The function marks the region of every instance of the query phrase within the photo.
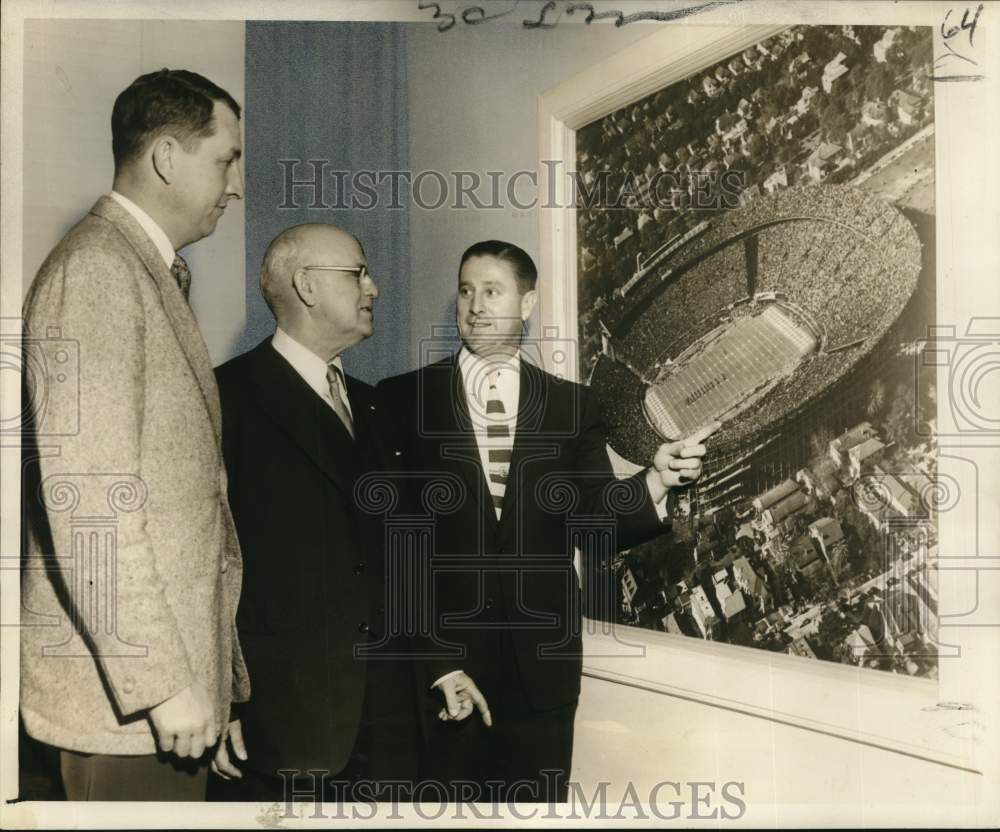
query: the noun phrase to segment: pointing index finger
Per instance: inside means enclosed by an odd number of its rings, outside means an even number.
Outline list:
[[[721,427],[721,422],[717,421],[713,421],[697,430],[683,439],[682,442],[684,447],[700,444],[704,441]]]
[[[489,708],[485,698],[481,692],[473,684],[469,690],[472,700],[480,712],[485,723],[488,727],[492,725],[492,721]]]

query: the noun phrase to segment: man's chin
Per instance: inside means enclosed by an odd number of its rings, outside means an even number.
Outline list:
[[[213,217],[208,221],[199,229],[200,233],[199,239],[203,239],[213,234],[217,227],[218,221],[221,217],[221,213],[218,217]]]
[[[479,356],[486,356],[501,353],[505,353],[509,354],[515,351],[519,345],[519,342],[513,340],[486,336],[463,336],[463,342],[467,349]]]

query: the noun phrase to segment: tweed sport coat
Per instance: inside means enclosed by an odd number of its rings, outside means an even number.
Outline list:
[[[145,754],[156,750],[147,710],[199,680],[214,700],[221,725],[228,717],[230,703],[249,699],[249,681],[234,627],[242,575],[242,561],[230,511],[222,453],[219,397],[208,353],[190,308],[154,245],[132,216],[113,200],[104,196],[55,248],[40,269],[25,302],[25,393],[35,410],[25,438],[35,433],[34,447],[25,452],[24,505],[25,552],[22,569],[21,712],[29,735],[57,747],[92,753]]]

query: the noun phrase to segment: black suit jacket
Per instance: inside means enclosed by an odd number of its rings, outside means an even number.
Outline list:
[[[497,520],[472,431],[456,356],[380,383],[404,441],[407,464],[419,476],[444,473],[461,486],[435,506],[432,572],[431,618],[440,651],[461,649],[455,661],[475,679],[498,673],[496,653],[485,634],[506,628],[513,638],[516,665],[498,671],[517,674],[531,707],[547,709],[574,701],[579,695],[581,668],[581,589],[571,560],[575,544],[591,555],[627,548],[666,531],[649,497],[643,475],[616,481],[607,453],[604,427],[599,407],[587,387],[559,379],[522,360],[517,426],[501,518]]]
[[[216,370],[223,414],[223,448],[229,479],[229,498],[244,556],[244,582],[236,621],[253,686],[251,701],[240,710],[251,768],[273,775],[277,768],[324,768],[335,774],[345,766],[357,735],[371,660],[357,656],[355,649],[382,641],[385,634],[384,516],[359,503],[358,486],[366,474],[398,465],[397,452],[391,442],[392,426],[374,388],[348,375],[346,382],[353,413],[354,441],[335,414],[267,340]],[[384,691],[386,707],[413,707],[412,668],[401,660],[410,681],[405,690]],[[384,654],[405,650],[406,644],[383,644]]]

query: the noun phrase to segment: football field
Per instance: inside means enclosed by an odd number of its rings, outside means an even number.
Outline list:
[[[791,373],[804,357],[816,348],[816,339],[812,333],[798,324],[777,305],[770,305],[760,314],[739,319],[709,334],[682,355],[675,369],[661,383],[647,389],[645,402],[647,413],[657,430],[668,439],[682,438],[715,419],[729,420],[775,381]]]

